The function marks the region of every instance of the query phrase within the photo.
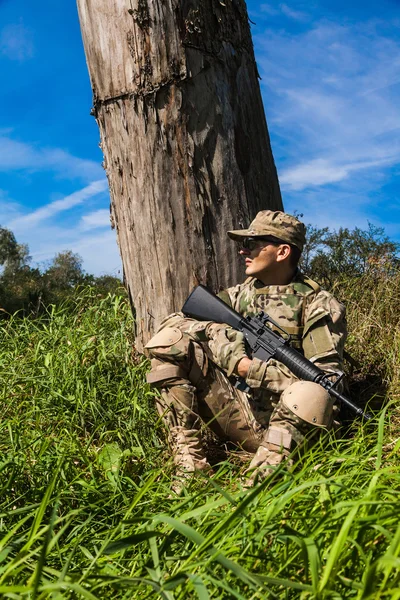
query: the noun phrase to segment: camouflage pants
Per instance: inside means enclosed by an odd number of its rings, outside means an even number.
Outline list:
[[[272,426],[289,433],[290,450],[301,445],[308,434],[318,434],[320,430],[314,426],[302,420],[281,403],[280,394],[273,394],[260,388],[249,393],[244,393],[235,387],[235,378],[228,378],[222,370],[210,360],[210,352],[206,342],[195,342],[185,335],[180,344],[183,351],[177,356],[177,352],[170,353],[168,348],[155,348],[151,351],[152,359],[152,368],[147,380],[162,392],[157,400],[157,409],[171,431],[188,432],[187,439],[194,439],[194,433],[199,432],[205,423],[222,440],[232,442],[248,452],[255,453],[264,437],[266,430]],[[201,458],[201,452],[197,446],[197,457]]]

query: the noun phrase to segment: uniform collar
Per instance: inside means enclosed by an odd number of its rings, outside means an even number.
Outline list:
[[[266,285],[258,279],[254,278],[254,287],[258,290],[264,289],[266,290],[286,288],[293,285],[295,283],[304,281],[304,276],[298,268],[295,272],[293,277],[289,283],[284,285]]]

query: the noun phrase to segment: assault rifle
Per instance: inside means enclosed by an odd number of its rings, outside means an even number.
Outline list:
[[[358,416],[370,421],[372,416],[364,411],[341,393],[335,387],[344,374],[333,374],[339,376],[335,382],[331,381],[332,374],[325,372],[308,360],[299,352],[290,346],[290,337],[266,312],[261,312],[257,315],[244,317],[231,308],[204,286],[199,285],[191,292],[181,311],[186,315],[200,321],[204,320],[227,324],[236,330],[242,332],[250,350],[251,358],[256,357],[263,361],[267,361],[272,357],[288,367],[297,378],[317,383],[327,390],[330,395],[339,400]],[[279,329],[286,337],[272,330],[267,324],[267,322]]]

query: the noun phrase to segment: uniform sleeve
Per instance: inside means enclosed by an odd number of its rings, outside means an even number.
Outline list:
[[[183,334],[187,334],[192,340],[199,342],[208,341],[208,336],[206,332],[207,327],[213,322],[207,321],[199,321],[185,316],[181,311],[167,316],[161,323],[157,331],[157,333],[168,328],[178,328]]]
[[[199,321],[186,316],[181,312],[177,312],[167,316],[161,323],[156,335],[160,332],[167,329],[174,328],[178,330],[189,338],[197,342],[208,342],[213,331],[213,328],[208,326],[215,325],[219,330],[225,326],[209,321]],[[219,292],[218,295],[228,306],[233,307],[234,305],[235,298],[240,290],[240,285],[234,287],[228,288]],[[154,336],[149,342],[153,345]]]
[[[266,362],[254,357],[253,359],[246,378],[246,382],[250,388],[255,389],[260,388],[265,389],[274,394],[280,394],[290,385],[299,379],[284,365],[274,359],[270,359]]]
[[[225,289],[218,292],[217,296],[226,304],[231,307],[232,307],[232,303],[231,298],[229,291],[229,289]]]
[[[216,295],[228,305],[238,311],[237,304],[237,299],[243,287],[243,284],[238,284],[238,285],[222,290]]]
[[[305,357],[324,370],[329,370],[338,371],[342,370],[343,356],[344,346],[347,335],[347,331],[344,305],[339,302],[329,293],[325,291],[321,291],[306,308],[305,313],[303,336],[302,344]]]

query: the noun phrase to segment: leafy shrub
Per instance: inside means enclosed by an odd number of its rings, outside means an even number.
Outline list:
[[[350,279],[368,275],[372,277],[385,277],[395,275],[400,270],[400,259],[398,255],[400,248],[399,244],[390,240],[382,228],[377,227],[369,223],[368,230],[341,228],[337,231],[332,231],[327,228],[318,228],[308,225],[307,230],[307,239],[300,263],[301,269],[311,277],[329,288],[333,287],[337,281],[341,281],[344,278]]]

